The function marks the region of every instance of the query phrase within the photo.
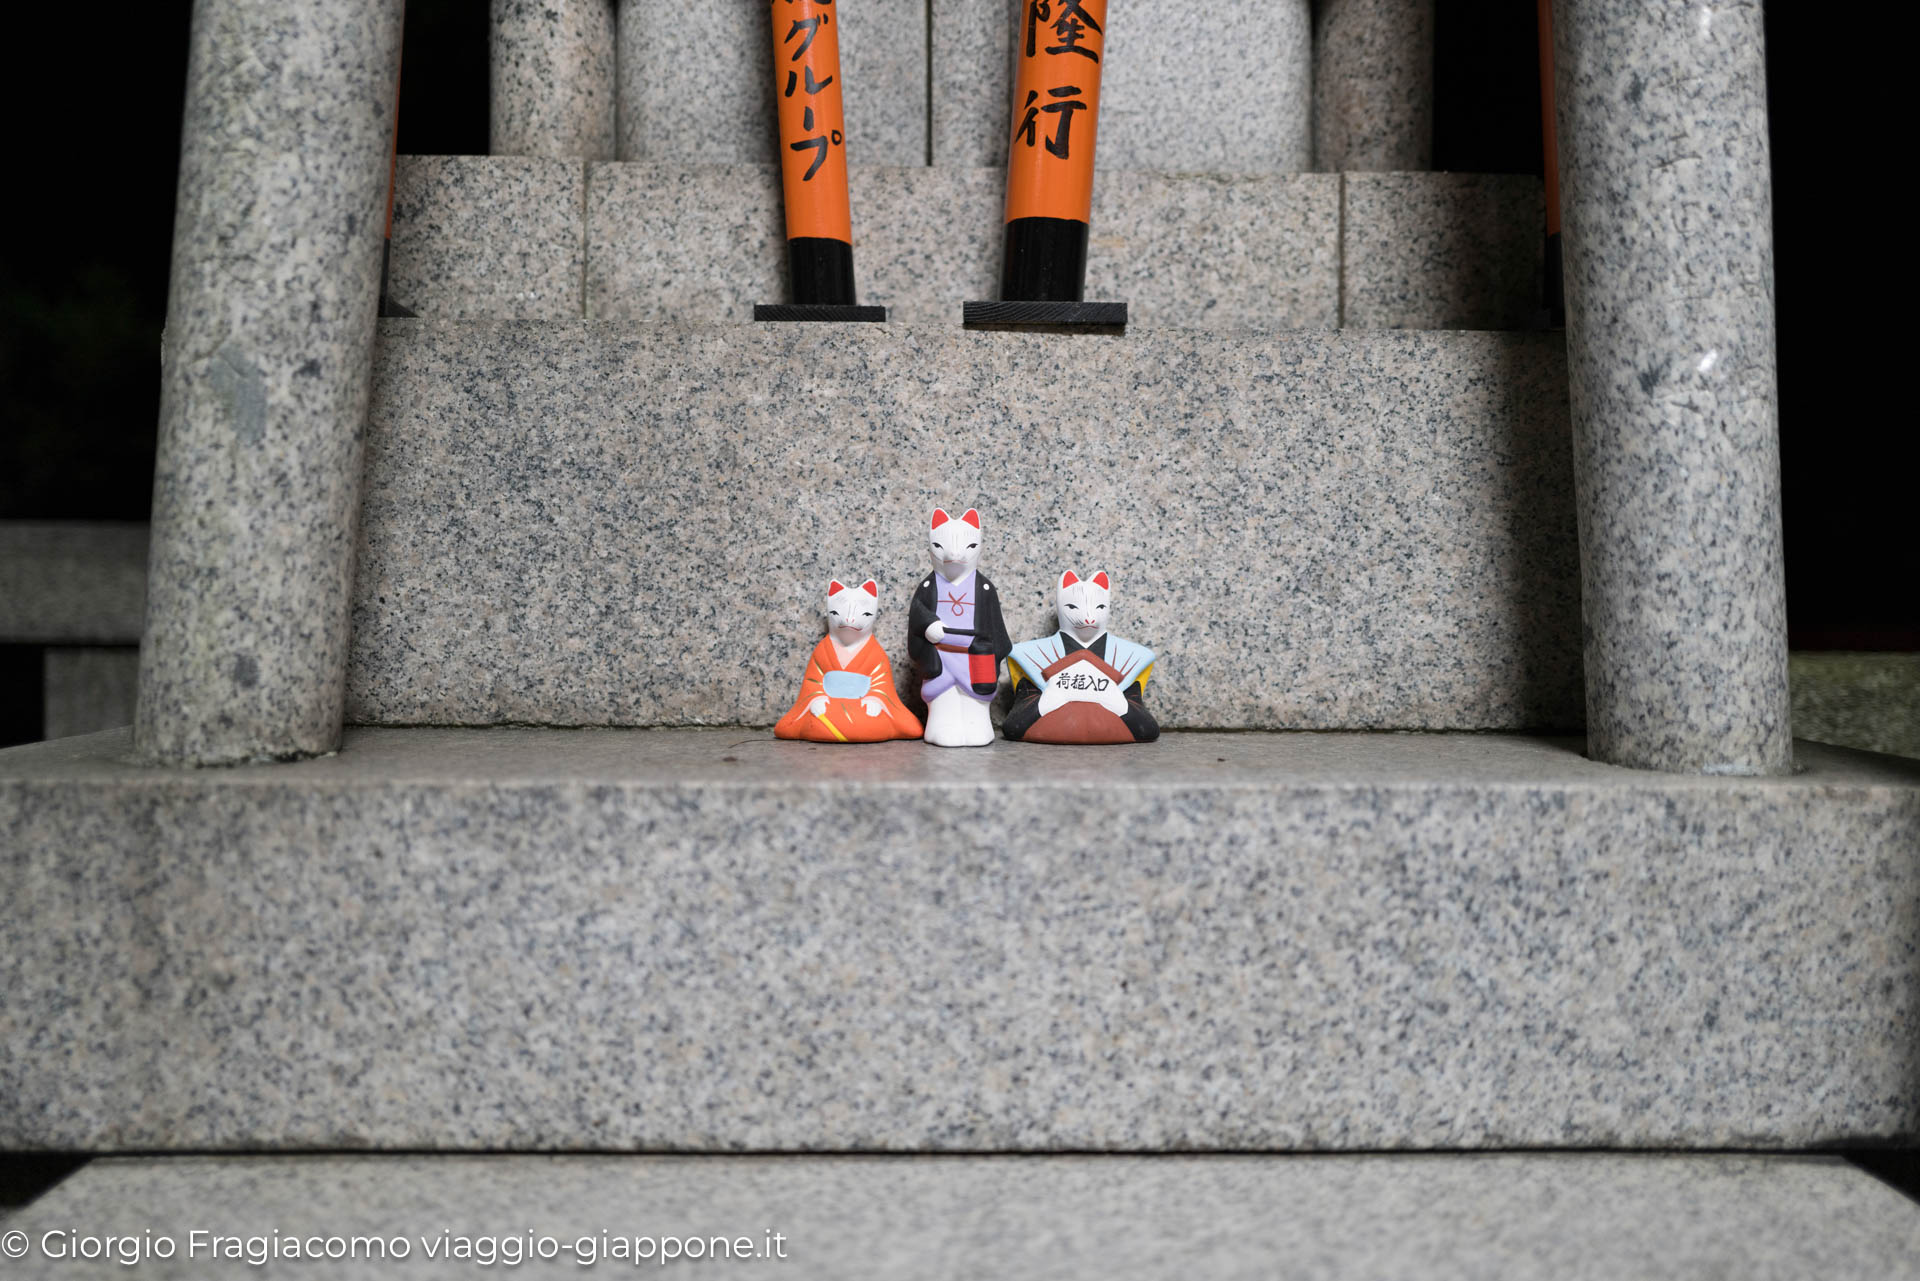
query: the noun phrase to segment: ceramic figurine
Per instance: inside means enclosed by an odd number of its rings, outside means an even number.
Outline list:
[[[1155,652],[1109,633],[1110,581],[1105,571],[1083,580],[1069,569],[1059,579],[1056,601],[1060,629],[1054,635],[1014,646],[1010,664],[1015,702],[1002,727],[1007,739],[1060,744],[1110,744],[1154,741],[1159,735],[1158,724],[1144,706],[1144,692],[1155,658]]]
[[[925,740],[941,747],[990,745],[994,737],[989,708],[997,690],[999,665],[1012,649],[996,591],[985,575],[978,572],[982,535],[980,515],[973,508],[956,518],[937,508],[931,516],[930,550],[934,571],[921,583],[911,602],[908,639],[910,656],[923,682],[921,691],[928,708]]]
[[[799,698],[774,729],[777,738],[830,743],[867,743],[920,737],[923,725],[899,700],[889,660],[871,630],[877,610],[877,585],[871,578],[857,587],[846,587],[836,580],[828,584],[827,632],[809,658]]]

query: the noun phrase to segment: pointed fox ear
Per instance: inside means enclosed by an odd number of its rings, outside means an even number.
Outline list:
[[[930,527],[936,529],[949,522],[951,518],[943,508],[935,508],[932,514]]]
[[[868,579],[860,586],[868,595],[877,599],[877,583],[873,579]]]
[[[1091,581],[1097,586],[1104,590],[1110,588],[1108,575],[1103,571],[1095,573]]]
[[[829,584],[828,589],[829,596],[836,595],[845,590],[844,585],[840,583],[837,579],[832,579]]]
[[[981,526],[981,521],[978,513],[975,509],[969,508],[961,518],[978,530]]]
[[[1059,581],[1059,588],[1063,589],[1075,585],[1080,581],[1072,569],[1064,571]]]

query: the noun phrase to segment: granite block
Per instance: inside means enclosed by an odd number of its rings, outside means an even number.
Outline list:
[[[43,654],[43,736],[51,740],[132,725],[137,694],[138,646],[94,647],[48,647]]]
[[[1337,281],[1340,268],[1338,178],[1314,174],[1174,175],[1106,170],[1096,175],[1085,297],[1128,301],[1133,322],[1143,327],[1270,330],[1296,328],[1330,328],[1338,323]]]
[[[1011,103],[1014,83],[1013,35],[1024,9],[1023,0],[932,0],[930,11],[931,87],[930,164],[945,167],[984,167],[1004,170],[1012,127]]]
[[[914,741],[836,749],[720,730],[350,729],[337,757],[202,772],[131,766],[124,731],[0,751],[0,900],[33,906],[0,917],[0,1147],[69,1150],[285,1148],[964,1151],[1586,1147],[1767,1148],[1915,1140],[1920,1121],[1920,763],[1801,743],[1804,774],[1728,780],[1624,770],[1582,756],[1579,740],[1496,735],[1170,734],[1148,747],[1082,752],[1021,743],[947,752]]]
[[[1313,66],[1314,167],[1327,171],[1423,171],[1431,166],[1433,123],[1434,0],[1319,0],[1315,7]]]
[[[1786,1281],[1819,1276],[1911,1281],[1920,1276],[1920,1209],[1839,1158],[1566,1154],[1376,1156],[983,1157],[361,1156],[117,1158],[96,1161],[21,1217],[32,1251],[10,1276],[118,1275],[115,1263],[48,1259],[46,1233],[166,1234],[177,1257],[142,1261],[141,1276],[200,1278],[210,1267],[204,1242],[193,1258],[192,1229],[239,1237],[266,1233],[404,1239],[407,1259],[272,1260],[274,1275],[344,1278],[471,1276],[474,1262],[424,1257],[440,1233],[525,1248],[513,1234],[531,1231],[539,1248],[509,1270],[530,1277],[577,1276],[587,1256],[601,1269],[634,1266],[612,1252],[611,1238],[666,1237],[727,1238],[728,1253],[707,1268],[824,1281],[890,1278],[1156,1281],[1284,1276],[1294,1281],[1692,1281],[1707,1276]]]
[[[1163,652],[1153,683],[1162,725],[1192,728],[1516,728],[1579,724],[1578,611],[1559,344],[1557,336],[1336,331],[1266,334],[1136,331],[1121,339],[867,326],[669,327],[384,321],[369,439],[349,701],[354,722],[425,724],[772,724],[786,709],[821,624],[819,593],[830,577],[878,578],[884,639],[899,652],[909,590],[927,570],[925,512],[976,504],[986,516],[985,562],[1017,635],[1053,632],[1050,586],[1068,564],[1115,575],[1118,630]]]
[[[38,522],[0,521],[0,644],[138,643],[144,624],[149,527],[140,523]]]
[[[1174,173],[1215,172],[1295,173],[1311,168],[1311,23],[1308,0],[1227,0],[1214,4],[1167,6],[1150,12],[1117,5],[1110,16],[1102,74],[1097,153],[1099,168]],[[934,165],[1004,167],[1011,128],[1013,37],[1024,9],[1014,0],[932,0],[932,59],[934,130]]]
[[[687,0],[667,11],[649,0],[620,0],[618,27],[618,159],[686,164],[777,164],[773,35],[766,6],[730,0]],[[928,164],[927,0],[865,0],[850,10],[839,34],[844,90],[847,154],[853,163],[892,165]]]
[[[1617,764],[1678,771],[1777,773],[1792,768],[1779,470],[1770,186],[1762,9],[1755,4],[1685,7],[1610,0],[1567,0],[1555,10],[1556,77],[1568,359],[1582,555],[1588,723],[1596,754]]]
[[[1789,655],[1793,724],[1800,735],[1814,741],[1920,758],[1920,653],[1798,652]]]
[[[1087,297],[1126,299],[1140,326],[1215,328],[1333,327],[1338,313],[1338,179],[1327,175],[1169,175],[1103,171],[1096,178],[1087,274]],[[750,320],[753,305],[789,297],[778,173],[771,166],[687,168],[623,164],[592,167],[589,179],[588,307],[593,318],[711,324]],[[999,169],[853,167],[851,175],[857,286],[862,301],[887,305],[894,324],[957,325],[963,301],[999,297],[1004,175]]]
[[[519,157],[401,156],[395,198],[390,288],[394,300],[421,315],[509,319],[564,319],[580,317],[583,307],[585,169],[579,162]]]
[[[338,743],[359,480],[388,196],[403,0],[197,0],[191,34],[166,333],[137,732],[141,753],[154,760],[206,764],[330,751]]]
[[[490,0],[490,153],[495,156],[522,156],[585,161],[614,160],[616,153],[616,45],[614,0]]]
[[[1540,305],[1545,227],[1542,183],[1532,176],[1424,173],[1350,173],[1343,175],[1342,324],[1358,328],[1518,329],[1531,327]]]

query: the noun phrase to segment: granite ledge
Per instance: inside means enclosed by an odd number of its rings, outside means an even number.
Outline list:
[[[780,1258],[729,1261],[717,1268],[810,1281],[1005,1276],[1044,1281],[1100,1277],[1115,1281],[1210,1280],[1284,1274],[1293,1281],[1616,1281],[1691,1281],[1709,1275],[1768,1281],[1824,1276],[1910,1281],[1920,1277],[1920,1207],[1837,1158],[1596,1154],[1495,1155],[879,1158],[469,1157],[125,1158],[96,1161],[21,1213],[15,1225],[36,1238],[49,1230],[182,1234],[193,1226],[229,1235],[335,1233],[392,1236],[486,1235],[528,1230],[570,1243],[601,1234],[749,1235],[763,1249],[781,1232]],[[473,1263],[424,1260],[417,1252],[403,1264],[274,1261],[275,1277],[470,1277]],[[10,1277],[120,1275],[116,1264],[56,1263],[37,1257],[9,1266]],[[516,1276],[578,1276],[584,1269],[567,1254],[510,1269]],[[178,1258],[144,1262],[140,1277],[198,1277],[206,1265]]]
[[[1568,740],[1495,735],[1172,734],[1150,747],[1073,751],[1018,744],[957,753],[906,742],[856,749],[777,742],[750,730],[350,730],[340,756],[289,766],[139,771],[120,732],[0,752],[0,898],[32,907],[0,920],[0,1147],[61,1150],[1324,1151],[1546,1147],[1784,1148],[1914,1140],[1920,1124],[1920,763],[1803,744],[1804,774],[1775,780],[1674,778],[1593,764]]]

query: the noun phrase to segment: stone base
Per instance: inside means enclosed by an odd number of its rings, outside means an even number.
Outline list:
[[[956,753],[909,741],[857,747],[778,742],[762,730],[351,730],[336,758],[202,772],[133,767],[124,731],[0,751],[0,901],[31,906],[0,917],[0,1149],[1282,1150],[1568,1146],[1775,1147],[1911,1140],[1920,1128],[1920,763],[1801,743],[1802,774],[1780,779],[1673,778],[1592,764],[1574,741],[1494,735],[1182,734],[1106,753],[1013,743]]]
[[[727,1239],[719,1262],[677,1260],[674,1270],[831,1281],[1000,1277],[1145,1281],[1283,1276],[1293,1281],[1675,1281],[1833,1277],[1910,1281],[1920,1276],[1920,1207],[1838,1158],[1509,1154],[1339,1157],[403,1157],[117,1158],[92,1163],[6,1225],[28,1234],[31,1257],[7,1264],[9,1277],[120,1276],[126,1267],[45,1259],[46,1233],[172,1237],[176,1257],[141,1261],[133,1275],[164,1279],[239,1274],[246,1265],[187,1257],[190,1230],[229,1236],[401,1238],[406,1259],[272,1260],[272,1277],[471,1278],[479,1265],[450,1251],[528,1249],[553,1256],[501,1268],[515,1276],[629,1275],[634,1252],[650,1276],[663,1254],[707,1253],[716,1237]],[[699,1238],[695,1246],[661,1246],[660,1238]]]

